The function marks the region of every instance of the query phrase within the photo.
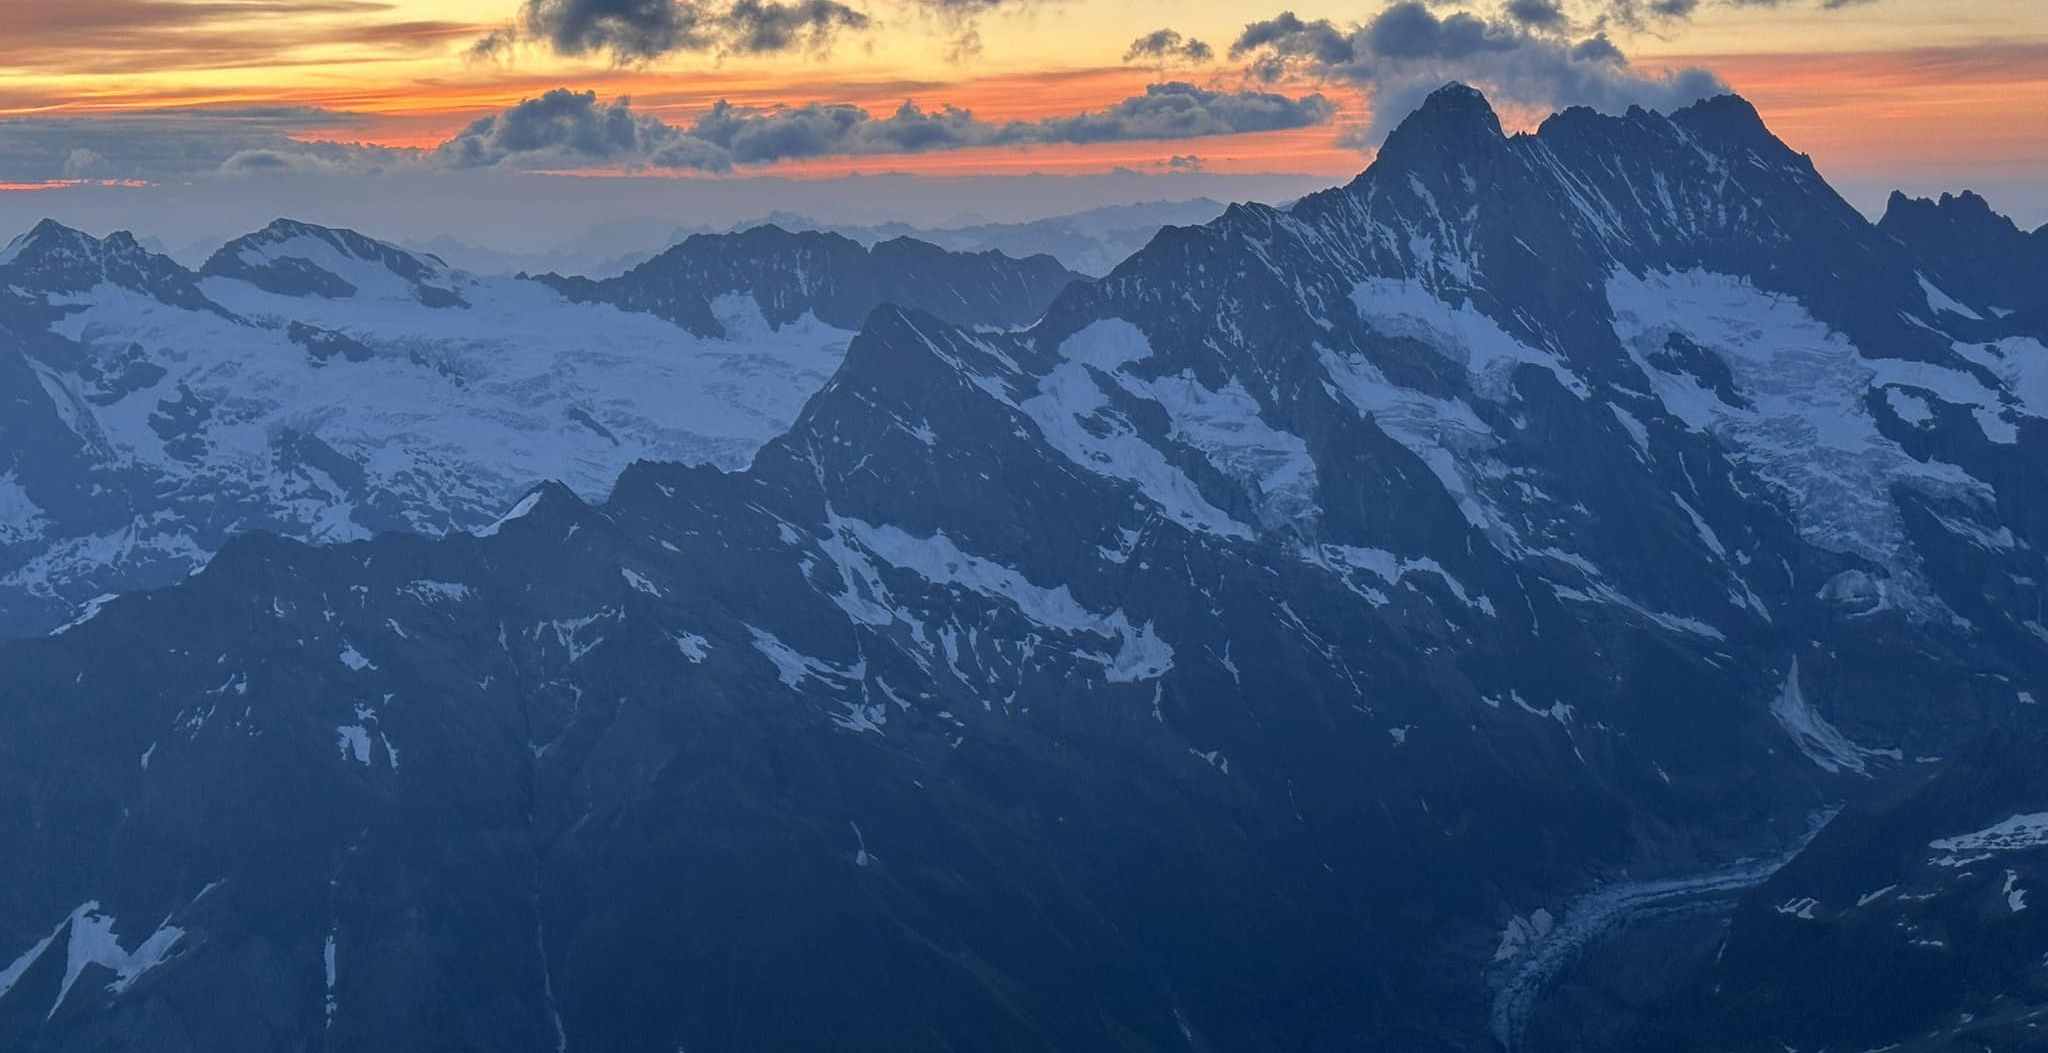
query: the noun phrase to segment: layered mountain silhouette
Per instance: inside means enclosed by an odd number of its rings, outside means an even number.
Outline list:
[[[1968,1036],[1985,1013],[2019,1024],[2047,998],[2030,940],[2040,786],[1996,748],[2048,693],[2039,547],[2048,540],[2048,348],[1924,237],[1872,225],[1734,96],[1665,114],[1568,111],[1510,137],[1477,91],[1449,85],[1398,128],[1360,178],[1282,209],[1240,204],[1203,227],[1170,228],[1104,278],[963,320],[957,301],[1047,287],[953,259],[948,282],[883,283],[833,371],[757,454],[685,465],[644,446],[608,491],[552,481],[502,500],[496,519],[330,544],[240,529],[189,579],[96,604],[55,635],[0,644],[0,979],[0,1045],[24,1049],[1027,1049],[1546,1050],[1858,1048]],[[328,313],[366,295],[468,323],[523,295],[583,318],[729,341],[717,294],[749,289],[757,333],[788,334],[796,289],[831,330],[859,247],[778,231],[737,236],[801,246],[786,285],[748,276],[696,240],[616,282],[468,283],[369,261],[317,292],[267,244],[353,243],[297,233],[228,250],[244,278],[106,264],[83,312],[61,296],[14,305],[8,325],[49,350],[109,359],[92,314],[182,288],[203,299],[170,310],[242,329],[284,319],[318,329],[290,354],[341,371],[365,335]],[[1883,1005],[1885,985],[1834,985],[1825,1013],[1801,1006],[1844,947],[1870,962],[1912,962],[1916,1002]],[[17,452],[15,472],[81,469]],[[20,419],[56,438],[83,416]],[[674,379],[640,376],[634,392],[660,400]]]
[[[727,335],[713,304],[722,296],[751,297],[770,324],[781,326],[809,314],[834,327],[856,329],[875,307],[884,302],[927,312],[958,326],[1016,327],[1035,322],[1052,297],[1078,276],[1044,254],[1019,260],[998,252],[956,253],[905,236],[868,247],[842,235],[764,225],[729,234],[697,234],[618,277],[595,280],[546,274],[537,279],[574,301],[609,303],[626,310],[654,314],[702,336]]]

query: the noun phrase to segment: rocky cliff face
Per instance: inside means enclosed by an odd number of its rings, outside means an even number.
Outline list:
[[[1912,199],[1895,191],[1877,228],[1900,241],[1912,252],[1932,284],[1954,293],[1940,308],[1972,322],[1993,318],[2010,326],[2023,326],[2038,337],[2048,322],[2048,226],[2025,234],[2007,217],[1995,213],[1983,197],[1966,190],[1958,195],[1943,194],[1938,200]]]
[[[1028,330],[976,330],[893,305],[872,310],[832,377],[743,470],[639,462],[602,499],[544,484],[475,532],[321,545],[247,535],[177,587],[115,599],[55,637],[1,645],[0,840],[23,862],[0,875],[0,1037],[22,1049],[83,1050],[120,1034],[162,1049],[1629,1049],[1721,951],[1757,955],[1757,898],[1824,886],[1836,810],[1971,761],[1965,747],[2048,691],[2048,634],[2037,613],[2047,348],[1950,310],[1914,252],[1862,219],[1732,97],[1666,115],[1569,113],[1509,138],[1477,92],[1447,87],[1404,124],[1360,179],[1282,210],[1240,205],[1205,227],[1171,229],[1100,282],[1068,286]],[[1710,1036],[1743,1001],[1681,1007]]]

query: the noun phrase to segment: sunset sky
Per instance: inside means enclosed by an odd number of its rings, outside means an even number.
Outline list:
[[[1750,98],[1781,137],[1806,152],[1862,207],[1896,184],[1918,192],[1975,185],[2029,226],[2048,220],[2048,3],[2032,0],[1552,0],[1268,5],[1206,0],[9,0],[0,5],[0,187],[42,196],[218,187],[297,178],[478,180],[516,172],[590,192],[588,175],[725,180],[901,172],[929,177],[1144,172],[1158,175],[1282,173],[1339,181],[1365,165],[1384,128],[1427,88],[1455,78],[1486,88],[1509,125],[1528,126],[1561,105],[1672,107],[1728,87]]]

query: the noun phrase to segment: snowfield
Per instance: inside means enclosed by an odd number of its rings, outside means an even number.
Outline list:
[[[287,295],[238,277],[208,276],[196,284],[215,311],[112,281],[41,297],[57,313],[47,330],[77,347],[73,356],[29,356],[30,368],[65,428],[101,471],[141,490],[128,517],[82,525],[51,516],[13,473],[0,474],[0,546],[19,545],[17,559],[0,561],[0,622],[62,622],[89,596],[166,583],[198,567],[231,534],[260,528],[312,541],[352,541],[392,528],[430,534],[487,528],[528,486],[553,478],[590,500],[602,500],[625,465],[642,458],[742,469],[834,373],[853,334],[807,316],[771,327],[751,297],[727,294],[712,301],[724,338],[700,337],[649,314],[569,301],[543,284],[507,278],[477,278],[408,256],[428,277],[411,281],[385,260],[360,258],[321,238],[301,235],[243,252],[240,262],[272,286],[276,270],[340,295]]]

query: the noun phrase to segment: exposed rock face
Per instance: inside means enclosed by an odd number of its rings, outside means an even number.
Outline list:
[[[2025,234],[2008,218],[1993,211],[1985,198],[1966,190],[1958,195],[1942,194],[1938,200],[1913,199],[1895,191],[1877,228],[1906,245],[1924,266],[1924,274],[1951,299],[1939,308],[1969,320],[2023,316],[2022,320],[2037,337],[2048,322],[2048,226]]]

